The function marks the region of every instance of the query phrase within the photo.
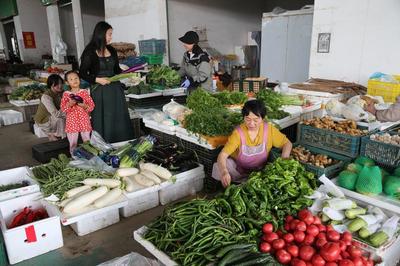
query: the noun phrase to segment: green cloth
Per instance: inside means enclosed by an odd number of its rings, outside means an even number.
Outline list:
[[[91,114],[91,118],[93,130],[97,131],[107,142],[112,143],[133,139],[133,127],[129,115],[128,107],[125,98],[125,96],[121,82],[113,82],[107,85],[100,85],[92,92],[91,96],[95,104],[95,108]]]
[[[49,119],[51,115],[50,113],[42,102],[42,100],[39,104],[37,111],[34,117],[34,119],[35,123],[39,124],[43,124],[49,121]],[[54,106],[59,110],[60,108],[62,93],[58,94],[54,92],[50,89],[48,89],[42,94],[50,96],[53,100]]]

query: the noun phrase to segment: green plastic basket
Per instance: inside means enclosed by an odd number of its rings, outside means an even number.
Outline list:
[[[331,158],[336,160],[340,162],[333,165],[329,166],[325,168],[317,167],[317,166],[305,163],[301,163],[307,171],[314,173],[317,178],[324,174],[329,178],[335,178],[339,172],[343,170],[346,165],[351,162],[352,158],[328,151],[307,145],[303,144],[296,143],[292,145],[295,147],[301,145],[312,153],[315,154],[321,154],[326,155]],[[281,156],[281,151],[276,148],[272,148],[270,155],[272,160],[274,160]]]
[[[163,62],[164,55],[162,54],[157,54],[153,55],[143,55],[143,58],[144,56],[146,62],[151,65],[161,65]]]
[[[362,138],[361,143],[360,154],[369,158],[375,161],[379,165],[389,169],[392,169],[400,166],[400,146],[395,145],[382,142],[370,139],[370,136],[366,136]],[[390,131],[389,134],[394,135],[399,133],[394,131]],[[377,134],[383,134],[386,132],[374,133]]]
[[[0,266],[4,266],[9,265],[8,263],[8,259],[5,246],[4,239],[2,233],[0,233]]]
[[[308,125],[300,124],[298,138],[297,142],[301,143],[335,153],[350,157],[355,158],[359,155],[360,151],[361,139],[364,136],[353,136],[346,134],[339,133],[332,130],[322,129],[316,128]]]

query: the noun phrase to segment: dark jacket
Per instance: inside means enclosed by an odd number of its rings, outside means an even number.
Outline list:
[[[98,56],[94,47],[90,45],[88,45],[83,52],[81,58],[81,63],[79,73],[81,78],[90,83],[95,85],[95,80],[99,72],[100,65]],[[116,50],[112,46],[108,45],[106,46],[109,51],[111,55],[115,60],[114,73],[117,74],[121,73],[122,71],[119,66],[118,60],[118,56]]]
[[[197,45],[194,45],[192,52],[193,54],[191,58],[189,52],[185,52],[183,58],[179,72],[182,77],[187,77],[191,82],[190,87],[194,88],[200,86],[207,90],[211,90],[212,84],[212,73],[211,68],[210,59],[209,55],[205,52]]]

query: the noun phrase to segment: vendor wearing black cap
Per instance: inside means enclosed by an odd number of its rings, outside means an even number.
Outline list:
[[[212,87],[212,75],[211,68],[210,59],[209,55],[205,52],[198,46],[199,38],[196,32],[192,31],[187,31],[186,34],[178,39],[183,43],[183,45],[186,50],[184,54],[183,58],[179,72],[183,79],[182,87],[190,89],[194,89],[200,86],[207,90],[211,91]]]

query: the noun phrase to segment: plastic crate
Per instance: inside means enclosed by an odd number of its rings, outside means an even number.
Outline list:
[[[326,155],[331,158],[336,160],[340,162],[333,165],[329,166],[325,168],[317,167],[317,166],[305,163],[301,163],[307,171],[314,173],[317,178],[324,174],[329,178],[335,178],[339,172],[342,171],[347,163],[351,162],[352,159],[348,157],[334,153],[307,145],[295,143],[293,147],[301,145],[312,153],[315,154],[321,154]],[[281,152],[279,149],[273,148],[270,153],[271,159],[275,160],[276,159],[281,156]]]
[[[139,45],[139,51],[142,56],[145,55],[154,55],[161,54],[161,55],[165,54],[166,50],[166,40],[162,39],[150,39],[146,40],[142,40],[138,41]]]
[[[147,109],[149,108],[162,109],[162,106],[170,102],[170,98],[161,96],[155,96],[157,97],[143,98],[141,99],[129,98],[129,107],[132,109]]]
[[[7,257],[5,245],[3,236],[2,235],[1,233],[0,236],[0,266],[5,266],[9,265]]]
[[[243,80],[237,80],[233,82],[233,91],[246,92],[244,93],[252,92],[256,93],[265,88],[266,88],[268,79],[266,78],[247,78]]]
[[[370,136],[366,136],[362,138],[361,145],[360,154],[367,157],[372,159],[379,165],[388,168],[394,168],[400,166],[400,146],[395,145],[382,142],[370,139]],[[398,134],[400,133],[390,132],[388,133],[392,135]],[[384,132],[374,133],[377,134],[384,134]]]
[[[321,129],[306,125],[300,123],[297,142],[307,145],[323,149],[324,150],[347,156],[353,158],[357,157],[359,155],[362,136],[352,136],[347,134],[343,134],[330,130],[325,129]]]
[[[141,132],[141,118],[132,118],[131,121],[133,128],[133,137],[134,139],[138,138],[142,135]]]
[[[396,102],[396,98],[400,93],[400,83],[397,84],[395,83],[385,82],[377,80],[369,79],[371,80],[368,80],[367,90],[367,94],[369,95],[376,96],[382,96],[385,102]],[[400,82],[400,75],[393,75],[395,79],[399,81]]]
[[[163,62],[164,55],[162,54],[158,54],[154,55],[143,55],[143,58],[144,56],[146,62],[151,65],[161,65]]]
[[[162,144],[179,143],[178,139],[175,135],[171,135],[154,129],[150,129],[150,134],[157,138],[158,141]]]

